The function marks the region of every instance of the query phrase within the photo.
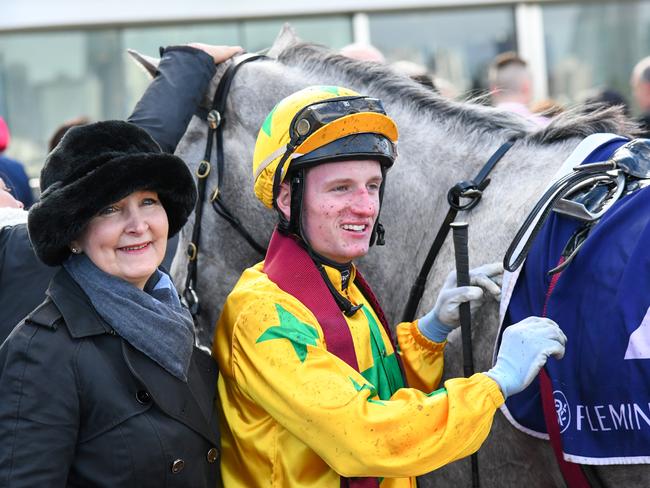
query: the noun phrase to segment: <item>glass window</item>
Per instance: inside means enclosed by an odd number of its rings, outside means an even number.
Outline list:
[[[611,1],[592,3],[542,4],[550,95],[562,102],[582,101],[593,88],[611,88],[622,94],[631,102],[629,82],[631,70],[637,61],[648,54],[650,43],[650,2],[630,2]]]
[[[120,60],[123,51],[117,31],[105,30],[96,30],[2,35],[0,41],[0,112],[6,119],[12,135],[12,141],[6,153],[26,164],[29,176],[36,176],[44,159],[49,137],[63,121],[83,115],[93,119],[122,117],[124,112],[123,65]]]
[[[403,13],[369,14],[370,28],[372,43],[383,52],[389,62],[404,60],[411,61],[425,66],[438,77],[445,79],[460,93],[485,87],[485,79],[487,67],[496,54],[515,49],[514,13],[510,5],[500,7],[460,9]]]
[[[325,45],[333,49],[338,49],[352,42],[352,22],[350,16],[324,16],[316,18],[295,18],[287,20],[302,40]],[[255,51],[270,47],[287,19],[268,19],[264,20],[243,21],[241,28],[241,45],[250,51]]]

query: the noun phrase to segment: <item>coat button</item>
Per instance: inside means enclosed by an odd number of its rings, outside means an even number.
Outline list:
[[[171,467],[171,471],[173,474],[177,474],[183,470],[185,465],[185,461],[181,459],[177,459],[172,463]]]
[[[151,396],[149,392],[145,390],[138,390],[136,394],[136,398],[139,403],[145,405],[150,403],[151,401]]]
[[[217,448],[212,447],[207,453],[207,459],[208,463],[213,463],[218,459],[219,453],[217,449]]]

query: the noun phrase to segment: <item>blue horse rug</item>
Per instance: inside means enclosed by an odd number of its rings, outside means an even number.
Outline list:
[[[561,360],[549,359],[546,368],[551,380],[554,400],[560,430],[564,460],[576,463],[600,465],[650,463],[650,186],[623,197],[610,208],[593,229],[572,263],[554,280],[547,272],[558,264],[564,245],[580,224],[577,220],[555,213],[551,214],[533,244],[518,277],[506,276],[502,306],[502,329],[497,340],[498,346],[503,328],[531,315],[546,316],[556,321],[568,337],[565,357]],[[537,378],[529,388],[507,400],[503,410],[507,418],[519,429],[538,437],[547,438]],[[606,161],[626,140],[612,137],[594,148],[583,162]]]

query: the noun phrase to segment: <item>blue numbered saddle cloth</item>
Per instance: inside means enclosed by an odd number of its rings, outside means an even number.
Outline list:
[[[625,196],[612,206],[592,230],[577,256],[552,284],[547,271],[558,264],[564,246],[580,224],[577,220],[554,213],[547,220],[532,246],[511,294],[507,309],[502,304],[503,328],[530,315],[546,316],[556,321],[568,337],[565,357],[561,360],[549,359],[546,368],[551,380],[565,461],[587,464],[625,464],[650,463],[650,186]],[[525,391],[508,399],[503,411],[515,426],[532,435],[547,438],[538,383],[536,379]],[[594,149],[584,162],[604,161],[626,140],[614,138]]]

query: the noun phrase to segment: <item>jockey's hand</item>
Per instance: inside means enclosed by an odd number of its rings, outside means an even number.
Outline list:
[[[460,325],[459,308],[461,303],[469,302],[471,312],[475,311],[483,304],[485,293],[499,300],[501,291],[500,287],[503,270],[502,262],[489,264],[470,270],[470,286],[456,287],[456,272],[452,271],[447,277],[438,296],[433,309],[418,321],[418,326],[422,334],[434,342],[444,342],[451,331]]]
[[[188,46],[201,50],[213,57],[215,64],[218,64],[223,62],[235,55],[243,52],[243,48],[239,46],[212,45],[201,43],[189,43]]]
[[[532,316],[527,318],[516,324],[510,326],[505,329],[495,365],[485,374],[498,383],[505,398],[520,392],[528,386],[546,363],[549,356],[561,359],[564,355],[567,338],[563,332],[555,322],[550,319]]]

